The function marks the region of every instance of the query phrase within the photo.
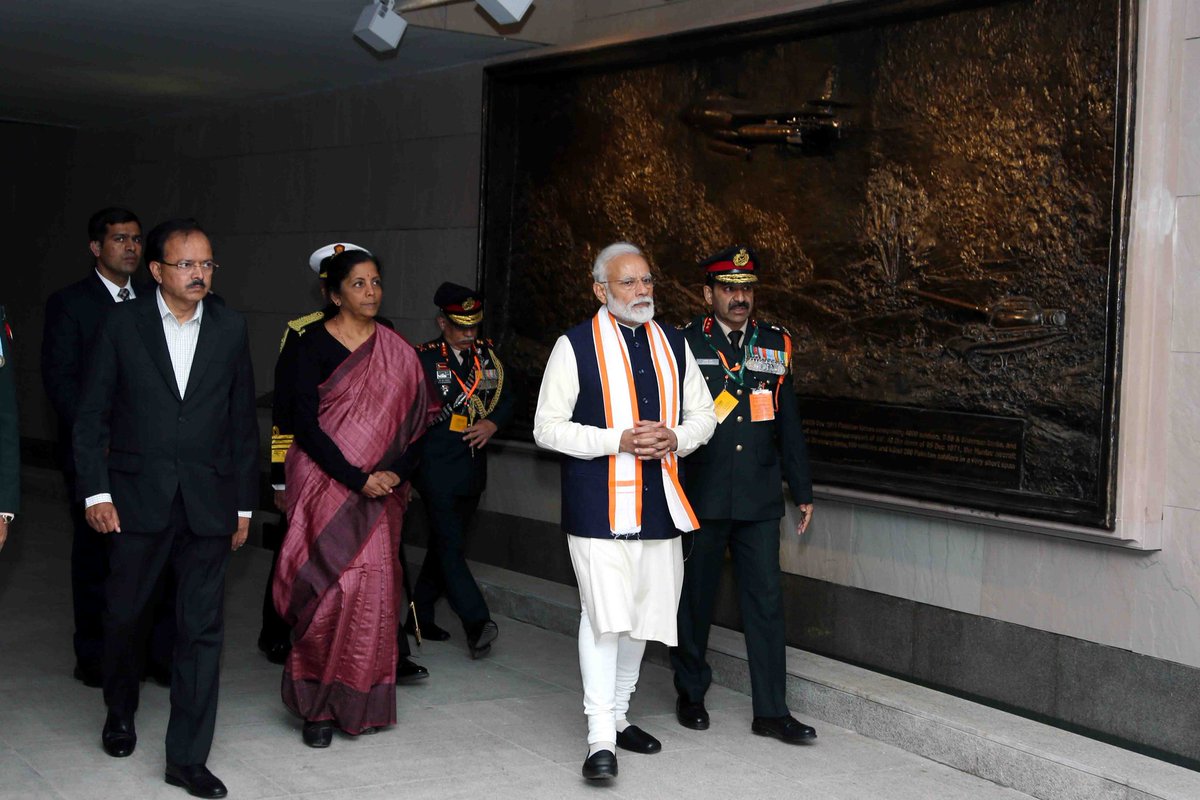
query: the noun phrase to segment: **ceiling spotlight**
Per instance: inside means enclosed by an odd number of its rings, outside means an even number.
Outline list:
[[[477,0],[478,5],[499,25],[508,25],[517,23],[521,20],[531,5],[533,0]]]
[[[408,24],[401,16],[394,11],[394,0],[375,0],[363,9],[354,28],[354,36],[377,52],[386,53],[396,49]]]
[[[487,13],[496,24],[503,26],[515,24],[523,18],[534,0],[475,0],[481,9]],[[453,4],[463,0],[408,0],[402,4],[400,11],[405,12],[416,11]]]

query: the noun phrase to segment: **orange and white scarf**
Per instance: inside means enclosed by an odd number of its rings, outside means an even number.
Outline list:
[[[607,428],[622,430],[632,428],[639,418],[634,383],[627,346],[616,321],[604,306],[593,319],[592,328],[602,389]],[[640,533],[642,521],[643,463],[634,454],[619,453],[609,457],[608,480],[608,511],[611,533],[620,536]],[[657,380],[661,420],[671,427],[679,426],[681,418],[680,387],[683,375],[678,374],[677,362],[664,333],[656,321],[645,323]],[[679,482],[677,455],[670,453],[660,461],[667,504],[673,523],[679,530],[692,531],[700,526]]]

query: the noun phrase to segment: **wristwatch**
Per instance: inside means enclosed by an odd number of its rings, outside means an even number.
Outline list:
[[[3,519],[6,523],[11,523],[15,517],[15,515],[11,513],[6,513],[0,512],[0,519]]]

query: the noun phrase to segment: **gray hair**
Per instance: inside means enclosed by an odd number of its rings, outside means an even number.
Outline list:
[[[605,283],[607,279],[607,270],[610,263],[618,257],[625,255],[635,255],[645,258],[643,251],[629,242],[620,241],[609,245],[600,251],[594,262],[592,272],[594,281],[598,283]]]

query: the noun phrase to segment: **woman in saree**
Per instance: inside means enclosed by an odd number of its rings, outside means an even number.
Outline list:
[[[328,747],[335,726],[352,736],[373,731],[396,722],[395,685],[399,573],[398,546],[408,495],[408,477],[416,463],[416,443],[439,408],[412,347],[377,316],[383,294],[378,264],[367,251],[345,249],[322,262],[322,275],[331,304],[324,323],[307,329],[297,352],[294,441],[285,462],[289,526],[280,556],[273,592],[276,607],[292,628],[293,646],[284,668],[282,695],[285,705],[304,720],[303,741],[313,747]]]

